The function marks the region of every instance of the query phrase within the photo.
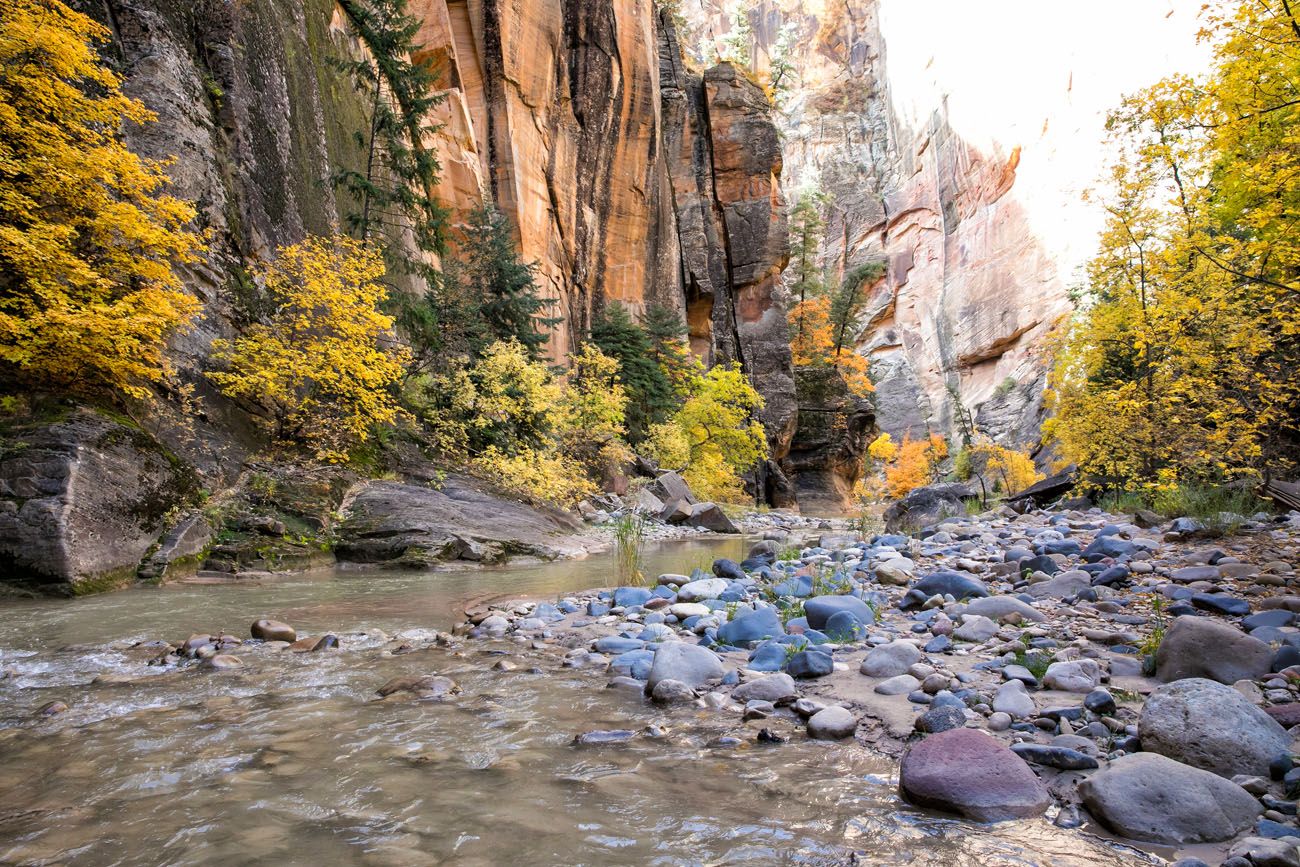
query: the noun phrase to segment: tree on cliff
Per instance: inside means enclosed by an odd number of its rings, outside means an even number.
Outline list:
[[[1098,486],[1141,488],[1296,470],[1300,445],[1300,273],[1300,195],[1300,21],[1284,0],[1247,4],[1210,4],[1206,37],[1216,40],[1214,70],[1203,81],[1176,75],[1126,100],[1108,122],[1118,154],[1105,204],[1108,215],[1098,255],[1089,266],[1088,294],[1057,357],[1052,378],[1054,417],[1046,431]]]
[[[545,315],[554,305],[553,301],[541,298],[534,276],[534,266],[523,261],[518,252],[509,220],[486,198],[467,215],[465,224],[457,228],[457,252],[446,261],[437,295],[444,310],[452,312],[452,321],[462,323],[463,333],[459,335],[472,355],[480,355],[487,346],[498,341],[517,340],[533,358],[539,358],[547,340],[547,330],[563,320]]]
[[[264,282],[273,311],[266,322],[254,324],[233,341],[219,340],[213,343],[214,359],[225,368],[207,374],[225,395],[255,410],[276,445],[293,450],[306,447],[319,461],[345,463],[354,449],[369,439],[375,426],[391,426],[401,414],[393,394],[405,368],[405,348],[395,347],[390,337],[394,321],[379,310],[386,291],[380,282],[385,268],[378,253],[343,235],[331,239],[309,238],[300,244],[280,249],[276,259],[259,267],[257,276]]]
[[[636,323],[623,305],[616,301],[611,303],[594,317],[591,328],[591,341],[605,354],[617,360],[622,384],[626,391],[628,400],[626,414],[628,440],[634,444],[644,440],[650,425],[662,422],[677,403],[671,384],[663,367],[655,359],[655,348],[646,329]]]
[[[185,293],[170,263],[193,260],[200,249],[199,238],[185,228],[196,214],[190,205],[161,192],[168,181],[163,162],[143,159],[129,151],[117,137],[123,125],[151,123],[155,115],[121,92],[121,79],[102,64],[94,46],[109,40],[109,30],[56,0],[8,0],[0,5],[0,374],[7,387],[63,390],[90,397],[119,396],[141,399],[169,370],[163,351],[168,337],[188,325],[198,311],[198,301]]]

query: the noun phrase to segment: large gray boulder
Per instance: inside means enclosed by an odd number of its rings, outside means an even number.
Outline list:
[[[1238,785],[1213,774],[1153,753],[1137,753],[1116,759],[1105,769],[1089,777],[1079,787],[1083,802],[1093,816],[1117,834],[1141,841],[1166,844],[1181,844],[1222,841],[1233,837],[1250,827],[1262,809],[1258,801]]]
[[[1023,759],[988,734],[974,729],[957,728],[929,736],[912,746],[903,756],[900,769],[900,791],[911,803],[955,813],[973,821],[989,822],[1036,816],[1045,811],[1050,802],[1048,791]]]
[[[872,677],[890,678],[907,673],[911,666],[922,660],[922,652],[913,642],[902,640],[896,640],[872,649],[860,665],[860,673]]]
[[[965,609],[965,613],[982,615],[997,620],[1011,614],[1019,615],[1022,620],[1029,622],[1041,622],[1046,619],[1046,615],[1020,599],[1010,595],[1000,595],[981,598],[976,598],[969,601]]]
[[[1139,721],[1139,736],[1144,750],[1161,754],[1185,764],[1227,777],[1239,774],[1268,777],[1270,763],[1290,748],[1290,736],[1272,717],[1253,705],[1235,689],[1207,679],[1189,678],[1163,686],[1149,696],[1143,707]]]
[[[732,692],[732,697],[735,701],[743,703],[752,700],[767,701],[775,704],[792,698],[797,694],[793,678],[785,673],[775,673],[749,681],[736,687]]]
[[[18,582],[55,594],[77,595],[117,588],[133,581],[144,556],[164,531],[168,512],[198,491],[197,476],[144,431],[81,409],[59,422],[18,426],[6,432],[9,446],[0,457],[0,580]]]
[[[967,485],[951,483],[942,483],[915,489],[889,507],[884,514],[886,531],[890,533],[911,532],[939,522],[946,518],[966,515],[965,500],[974,498],[977,494]]]
[[[387,481],[362,482],[343,502],[344,519],[337,529],[336,556],[341,560],[398,568],[429,568],[445,561],[463,560],[481,562],[501,561],[511,555],[531,555],[547,560],[579,555],[583,549],[571,539],[580,523],[558,510],[536,508],[487,492],[467,478],[449,474],[438,491],[426,486]]]
[[[673,680],[681,682],[692,688],[697,688],[711,681],[722,678],[725,672],[721,660],[713,651],[699,645],[676,642],[666,642],[657,647],[647,683],[647,692],[651,692],[661,680]]]
[[[1176,618],[1166,634],[1156,654],[1156,675],[1159,680],[1170,682],[1185,678],[1207,678],[1225,684],[1232,684],[1239,680],[1260,678],[1270,672],[1272,652],[1268,644],[1244,633],[1232,626],[1214,619],[1186,615]]]

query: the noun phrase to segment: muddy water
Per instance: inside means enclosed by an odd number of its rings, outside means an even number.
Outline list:
[[[0,683],[0,864],[443,864],[472,865],[774,864],[1117,865],[1147,863],[1141,856],[1039,821],[980,827],[931,816],[905,806],[895,794],[895,764],[853,745],[808,742],[796,733],[786,745],[759,746],[735,718],[685,709],[665,712],[604,688],[601,672],[563,668],[559,652],[504,642],[448,650],[432,645],[432,630],[449,628],[464,601],[493,595],[550,596],[609,582],[610,560],[599,556],[588,561],[478,572],[408,575],[336,572],[238,587],[185,586],[127,592],[87,600],[7,603],[0,610],[0,664],[17,673]],[[240,670],[149,667],[147,641],[225,628],[243,635],[248,621],[264,615],[287,619],[303,634],[331,630],[343,639],[342,651],[297,655],[245,645]],[[450,700],[376,699],[374,689],[393,676],[436,673],[454,678],[463,691]],[[735,542],[678,544],[651,552],[650,571],[684,570],[714,555],[739,553]],[[618,746],[574,747],[574,734],[594,729],[644,730],[651,723],[667,729],[666,737],[643,733]],[[725,734],[743,739],[738,749],[709,745]],[[69,709],[45,718],[37,710],[53,700]],[[518,668],[503,672],[492,667],[506,655]],[[414,649],[392,655],[399,642]]]

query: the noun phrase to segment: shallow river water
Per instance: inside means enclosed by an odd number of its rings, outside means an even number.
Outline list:
[[[896,763],[855,745],[793,739],[785,745],[758,745],[731,715],[685,709],[662,711],[603,685],[601,671],[563,668],[557,651],[471,641],[457,652],[430,646],[433,630],[450,628],[467,602],[493,597],[550,597],[611,582],[612,561],[604,555],[581,561],[478,571],[410,574],[334,571],[239,586],[178,585],[78,600],[0,601],[0,664],[17,674],[0,681],[0,864],[146,865],[347,864],[563,865],[694,864],[1125,865],[1151,863],[1149,857],[1040,820],[985,827],[946,819],[907,807],[896,794]],[[224,629],[239,636],[262,615],[289,621],[301,635],[331,631],[342,638],[342,651],[298,654],[247,646],[236,650],[245,666],[235,670],[146,666],[155,651],[135,644]],[[648,572],[687,571],[714,556],[742,554],[739,541],[675,543],[649,552]],[[435,674],[451,676],[463,691],[449,700],[376,699],[375,689],[393,676]],[[644,729],[651,722],[669,730],[666,737],[641,736],[619,746],[576,747],[573,736],[592,729]],[[708,746],[725,733],[746,738],[738,749]],[[413,651],[384,656],[392,638],[405,638]],[[497,672],[492,665],[508,651],[517,669]],[[69,709],[45,718],[37,710],[53,700]]]

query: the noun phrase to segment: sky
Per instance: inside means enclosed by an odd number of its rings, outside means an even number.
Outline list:
[[[987,153],[996,145],[1005,154],[1017,145],[1023,148],[1014,193],[1030,212],[1031,223],[1062,264],[1065,278],[1093,252],[1101,219],[1096,207],[1082,202],[1083,190],[1095,186],[1105,165],[1104,116],[1124,96],[1176,71],[1197,73],[1208,67],[1209,49],[1196,41],[1202,0],[1087,0],[1067,3],[1060,0],[881,0],[881,20],[889,82],[896,111],[905,122],[920,125],[946,96],[950,123],[958,134]]]

